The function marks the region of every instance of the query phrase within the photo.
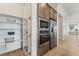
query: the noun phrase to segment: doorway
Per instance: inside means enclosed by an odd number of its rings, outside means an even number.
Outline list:
[[[74,19],[74,20],[71,19],[66,21],[64,26],[63,22],[64,20],[64,19],[60,14],[58,17],[58,25],[59,23],[58,28],[59,26],[58,31],[59,37],[58,35],[59,39],[59,47],[60,47],[70,52],[69,53],[69,54],[74,55],[79,55],[79,53],[77,52],[79,49],[79,45],[78,32],[79,29],[77,28],[79,28],[78,23],[78,21]],[[63,34],[64,30],[66,32],[64,36]],[[65,28],[66,29],[63,29],[63,25]],[[65,20],[66,20],[66,19],[65,18]]]

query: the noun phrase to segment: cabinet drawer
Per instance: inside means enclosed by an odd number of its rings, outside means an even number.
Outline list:
[[[0,22],[7,22],[7,17],[6,17],[2,15],[0,15]]]
[[[22,24],[21,23],[21,19],[16,18],[12,17],[7,17],[7,22],[14,23]]]
[[[4,36],[1,36],[0,34],[0,44],[5,43],[5,41]]]
[[[5,24],[7,23],[3,24],[5,23],[0,23],[0,29],[21,29],[21,25],[17,24]]]
[[[7,51],[11,51],[21,48],[21,41],[17,41],[10,43],[6,43]]]
[[[6,16],[2,15],[0,15],[0,22],[4,23],[2,22],[7,23],[17,23],[21,24],[21,19],[13,17]]]

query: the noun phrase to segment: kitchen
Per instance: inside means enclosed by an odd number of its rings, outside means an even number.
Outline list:
[[[35,54],[35,50],[37,55],[42,55],[53,48],[57,46],[57,10],[56,12],[55,8],[51,7],[52,4],[44,3],[32,4],[28,3],[30,4],[25,3],[27,4],[21,4],[23,3],[19,4],[15,3],[11,4],[7,4],[3,3],[5,4],[0,4],[0,7],[3,7],[1,8],[0,9],[0,32],[1,32],[0,36],[1,34],[0,44],[1,42],[0,47],[0,54],[4,56],[5,55],[10,55],[9,51],[10,52],[11,52],[12,56],[13,55],[12,51],[16,51],[15,50],[17,51],[17,49],[21,49],[24,54],[22,55],[33,55]],[[38,24],[37,24],[35,29],[34,26],[35,28],[34,23],[31,23],[36,20],[32,20],[35,18],[36,19]],[[34,34],[38,37],[34,39],[35,35],[34,37]],[[36,29],[38,30],[34,32],[33,29],[36,30]],[[19,53],[17,53],[15,54],[14,55],[17,56],[15,55]],[[36,40],[36,41],[33,40],[37,39]],[[35,42],[37,43],[32,43]],[[35,34],[36,33],[38,34]]]

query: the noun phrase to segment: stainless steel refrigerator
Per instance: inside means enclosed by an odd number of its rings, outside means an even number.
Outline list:
[[[51,19],[50,22],[50,49],[51,49],[57,46],[57,21],[53,19]]]

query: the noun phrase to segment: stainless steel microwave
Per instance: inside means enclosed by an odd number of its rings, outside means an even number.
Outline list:
[[[39,27],[42,28],[47,28],[45,29],[49,28],[49,21],[45,19],[41,18],[39,18]]]

